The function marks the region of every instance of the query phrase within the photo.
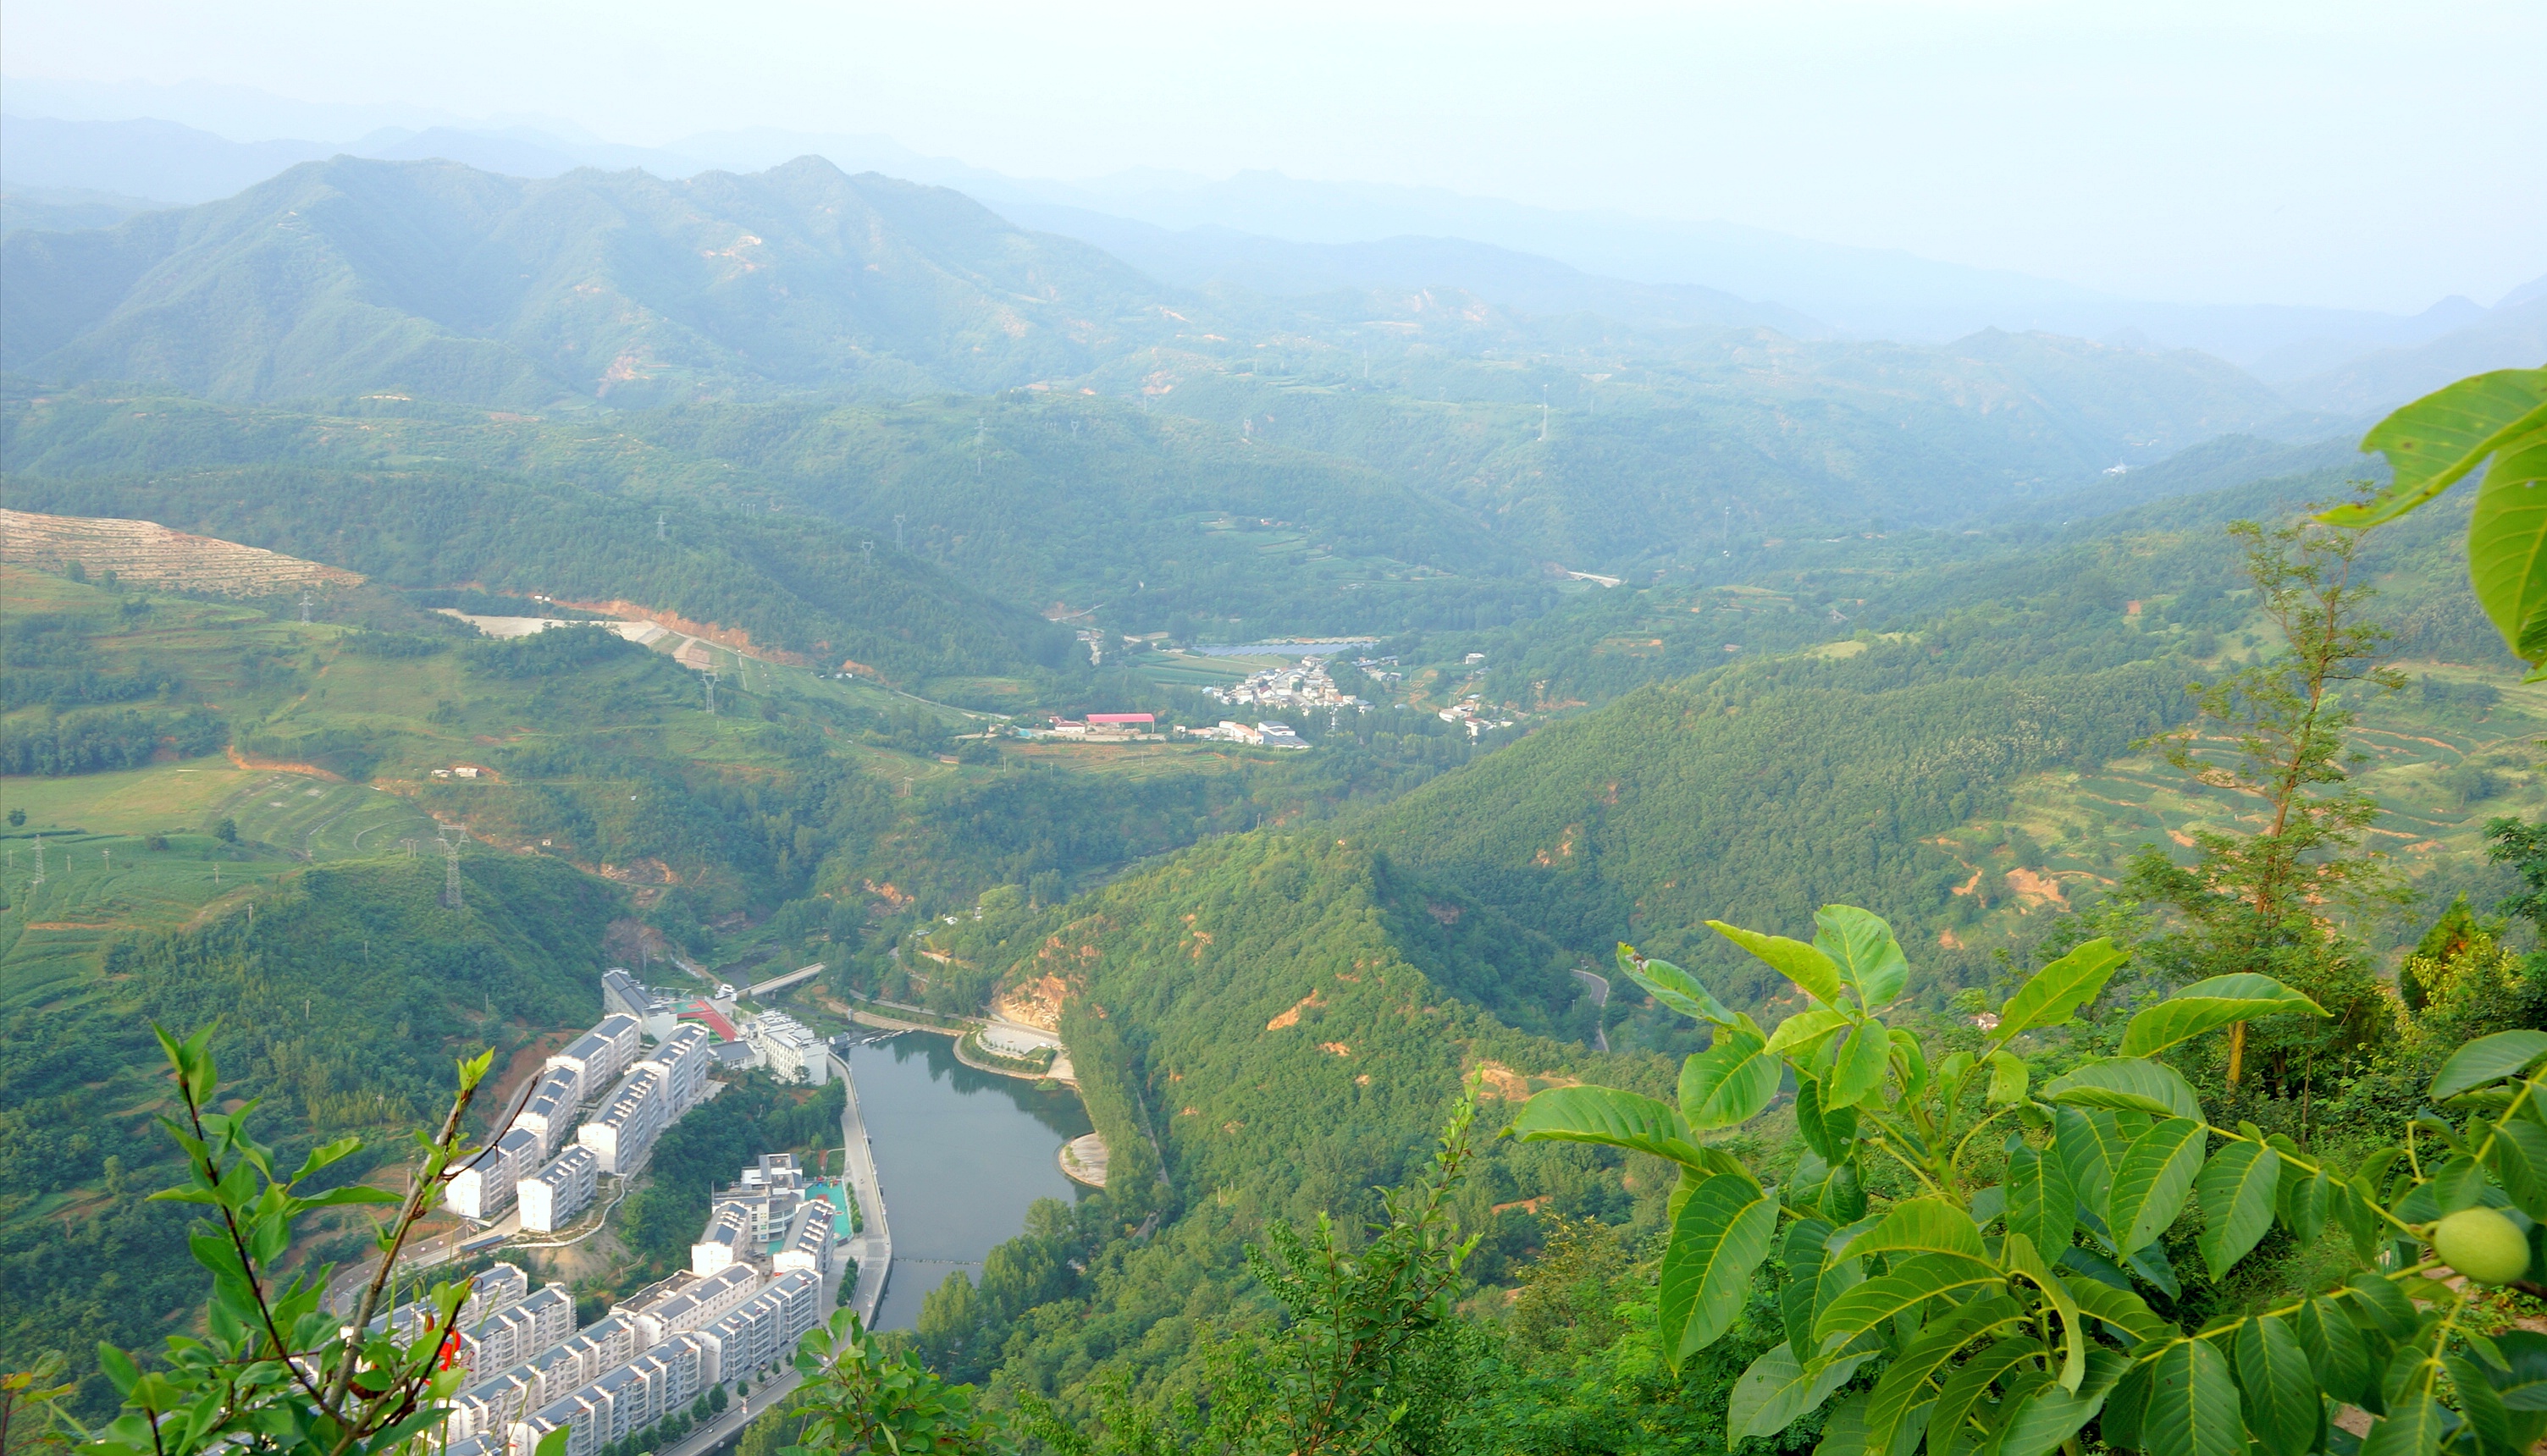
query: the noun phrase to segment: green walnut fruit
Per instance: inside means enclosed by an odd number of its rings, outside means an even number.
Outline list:
[[[2500,1213],[2488,1208],[2470,1208],[2448,1215],[2433,1228],[2432,1244],[2440,1258],[2458,1272],[2483,1284],[2503,1285],[2521,1277],[2528,1269],[2531,1253],[2527,1238],[2516,1225]]]

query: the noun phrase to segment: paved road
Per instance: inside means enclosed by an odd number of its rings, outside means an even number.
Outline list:
[[[1596,1007],[1605,1012],[1611,989],[1610,981],[1594,972],[1578,968],[1571,973],[1574,978],[1591,988]],[[1596,1018],[1596,1047],[1605,1054],[1611,1050],[1606,1038],[1606,1029]]]
[[[843,1146],[843,1175],[857,1199],[862,1232],[850,1240],[849,1250],[857,1268],[856,1283],[850,1305],[871,1329],[879,1310],[892,1258],[892,1246],[887,1212],[868,1135],[865,1131],[856,1088],[845,1057],[837,1062],[846,1092],[841,1122]]]

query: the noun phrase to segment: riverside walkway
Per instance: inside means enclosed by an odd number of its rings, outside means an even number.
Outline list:
[[[849,1252],[856,1269],[854,1291],[844,1303],[856,1311],[861,1322],[873,1329],[892,1260],[892,1244],[886,1207],[868,1134],[865,1130],[854,1079],[846,1057],[836,1062],[845,1091],[841,1122],[843,1156],[842,1177],[858,1201],[860,1232],[850,1240]]]

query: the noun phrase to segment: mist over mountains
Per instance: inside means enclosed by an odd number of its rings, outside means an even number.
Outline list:
[[[7,229],[98,226],[150,205],[221,200],[298,163],[340,154],[387,160],[444,159],[514,177],[550,179],[584,166],[681,180],[709,170],[763,171],[810,153],[840,167],[960,190],[1019,225],[1092,243],[1174,287],[1225,285],[1281,298],[1365,289],[1456,289],[1515,312],[1634,318],[1641,326],[1764,325],[1799,338],[1829,335],[1942,343],[1984,328],[2062,333],[2138,347],[2202,349],[2248,370],[2304,406],[2360,413],[2455,375],[2439,359],[2525,363],[2541,326],[2529,288],[2489,306],[2454,297],[2412,316],[2335,308],[2184,304],[2118,298],[2064,283],[1919,258],[1906,252],[1819,243],[1750,226],[1545,209],[1419,187],[1314,181],[1255,170],[1219,180],[1147,169],[1080,182],[1022,179],[917,152],[887,137],[747,128],[694,135],[658,148],[611,144],[550,120],[487,126],[435,115],[302,106],[252,94],[192,96],[141,88],[129,97],[18,84],[0,138]],[[249,130],[304,123],[305,137],[246,141],[166,120],[72,120],[22,114],[44,103],[65,115],[158,104]],[[2438,343],[2439,352],[2422,365],[2396,356]]]

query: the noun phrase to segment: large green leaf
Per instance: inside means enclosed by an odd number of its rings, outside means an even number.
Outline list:
[[[1813,1047],[1823,1038],[1852,1024],[1849,1013],[1830,1007],[1824,1006],[1811,1008],[1787,1018],[1776,1027],[1768,1039],[1769,1051],[1780,1056],[1794,1056],[1799,1062],[1810,1059]]]
[[[2462,1046],[2447,1059],[2433,1080],[2429,1094],[2436,1102],[2492,1082],[2518,1075],[2547,1055],[2547,1031],[2515,1030],[2489,1035]]]
[[[2084,1372],[2083,1359],[2089,1343],[2080,1311],[2066,1284],[2054,1274],[2024,1234],[2011,1232],[2002,1242],[2002,1261],[2007,1269],[2034,1284],[2054,1307],[2063,1328],[2064,1358],[2058,1382],[2064,1390],[2077,1391]]]
[[[1865,1412],[1868,1400],[1868,1393],[1860,1392],[1843,1401],[1833,1409],[1824,1425],[1821,1436],[1810,1456],[1868,1456],[1868,1443],[1865,1425]]]
[[[2166,1456],[2240,1456],[2246,1443],[2240,1397],[2227,1360],[2209,1341],[2185,1338],[2167,1347],[2153,1359],[2147,1407],[2141,1418],[2142,1449]]]
[[[1855,1137],[1859,1115],[1855,1108],[1827,1108],[1823,1107],[1820,1081],[1808,1075],[1800,1075],[1795,1106],[1800,1129],[1809,1148],[1834,1165],[1846,1159]]]
[[[1990,1074],[1985,1097],[1986,1104],[1994,1106],[2012,1105],[2025,1100],[2030,1075],[2029,1065],[2006,1051],[1995,1051],[1988,1056]]]
[[[1543,1090],[1532,1096],[1511,1129],[1523,1141],[1563,1141],[1592,1143],[1651,1154],[1688,1165],[1702,1161],[1682,1116],[1668,1104],[1625,1090],[1595,1086],[1579,1086]]]
[[[2318,1386],[2340,1402],[2359,1406],[2365,1397],[2372,1371],[2370,1353],[2355,1323],[2327,1298],[2315,1295],[2293,1314],[2291,1325],[2310,1362]]]
[[[1966,1344],[1987,1332],[2020,1320],[2024,1313],[2015,1301],[2003,1295],[1992,1295],[1955,1307],[1928,1323],[1889,1364],[1874,1390],[1866,1413],[1866,1436],[1871,1450],[1887,1448],[1913,1411],[1928,1400],[1931,1381]]]
[[[1890,1045],[1889,1031],[1880,1023],[1869,1021],[1852,1028],[1824,1090],[1825,1110],[1853,1107],[1877,1091],[1889,1061]]]
[[[2210,1276],[2216,1282],[2250,1249],[2272,1226],[2280,1176],[2280,1157],[2273,1149],[2253,1142],[2238,1141],[2225,1144],[2203,1167],[2195,1183],[2197,1202],[2204,1215],[2205,1227],[2197,1242]]]
[[[2314,1371],[2299,1339],[2281,1319],[2269,1315],[2248,1320],[2236,1333],[2232,1349],[2248,1428],[2266,1456],[2304,1456],[2315,1445],[2323,1407]]]
[[[2547,492],[2535,487],[2547,474],[2547,410],[2543,410],[2528,438],[2500,452],[2481,484],[2470,522],[2468,545],[2471,583],[2476,597],[2515,655],[2533,665],[2547,657]],[[2533,670],[2528,680],[2537,681],[2541,674]]]
[[[1930,1254],[1909,1258],[1893,1271],[1856,1286],[1834,1299],[1815,1324],[1815,1337],[1821,1349],[1828,1350],[1930,1298],[1963,1289],[2002,1283],[2005,1276],[1995,1267],[1961,1257]]]
[[[1768,1256],[1777,1221],[1777,1205],[1766,1192],[1745,1178],[1722,1172],[1702,1180],[1677,1212],[1662,1263],[1659,1294],[1666,1352],[1675,1370],[1687,1356],[1710,1345],[1729,1328],[1741,1312],[1753,1270]]]
[[[1640,957],[1632,948],[1623,943],[1618,946],[1617,961],[1621,972],[1663,1005],[1695,1019],[1721,1025],[1732,1022],[1732,1014],[1694,977],[1672,963]]]
[[[2129,1024],[2119,1050],[2123,1057],[2146,1057],[2222,1026],[2270,1014],[2301,1011],[2320,1016],[2327,1014],[2312,1000],[2269,977],[2242,973],[2211,978],[2180,988],[2163,1001],[2137,1014]]]
[[[2002,1043],[2026,1031],[2062,1024],[2097,995],[2130,954],[2101,937],[2084,943],[2035,973],[2001,1008],[1999,1026],[1991,1033],[1992,1039]]]
[[[1766,1041],[1746,1014],[1731,1025],[1717,1027],[1710,1050],[1685,1059],[1679,1082],[1679,1098],[1683,1116],[1693,1128],[1718,1128],[1735,1126],[1758,1114],[1776,1094],[1783,1071],[1782,1063],[1768,1053]]]
[[[1974,1456],[2040,1456],[2058,1447],[2081,1429],[2100,1411],[2112,1389],[2131,1366],[2129,1358],[2101,1346],[2088,1353],[2081,1383],[2074,1393],[2058,1384],[2038,1387],[2019,1397],[2000,1413],[1997,1430]]]
[[[1759,933],[1712,919],[1707,924],[1779,972],[1825,1006],[1840,1002],[1843,983],[1837,966],[1826,953],[1812,945],[1780,936]]]
[[[2078,1199],[2070,1181],[2066,1164],[2057,1150],[2039,1152],[2017,1139],[2011,1139],[2005,1182],[2004,1226],[2010,1233],[2022,1233],[2045,1256],[2056,1259],[2071,1241]]]
[[[2427,1396],[2417,1396],[2400,1403],[2388,1417],[2375,1422],[2361,1443],[2360,1456],[2435,1456],[2448,1427],[2442,1408]]]
[[[1832,903],[1815,912],[1816,932],[1812,943],[1836,965],[1844,982],[1855,991],[1863,1008],[1871,1013],[1882,1009],[1899,997],[1906,984],[1909,967],[1892,929],[1883,918],[1859,907]]]
[[[2041,1343],[2028,1337],[2003,1338],[1977,1351],[1943,1382],[1939,1400],[1930,1414],[1927,1434],[1928,1450],[1933,1453],[1955,1451],[1965,1443],[1962,1439],[1968,1419],[1992,1383],[2039,1364],[2049,1353]]]
[[[2128,1253],[2152,1242],[2175,1220],[2203,1164],[2206,1131],[2201,1123],[2187,1118],[2170,1118],[2156,1124],[2132,1143],[2116,1169],[2108,1223],[2120,1251]]]
[[[2502,446],[2503,440],[2528,422],[2532,428],[2547,427],[2547,370],[2502,370],[2461,380],[2393,411],[2363,438],[2362,452],[2385,454],[2394,472],[2390,487],[2370,502],[2341,504],[2319,515],[2327,524],[2355,528],[2373,526],[2412,511],[2466,475]]]
[[[1946,1253],[1980,1261],[1986,1257],[1979,1229],[1962,1207],[1944,1197],[1927,1197],[1897,1202],[1876,1227],[1854,1238],[1845,1248],[1852,1258],[1878,1253]]]
[[[2112,1111],[2066,1106],[2056,1110],[2056,1149],[2064,1166],[2080,1206],[2101,1221],[2106,1220],[2114,1171],[2129,1142],[2121,1135]]]
[[[2490,1154],[2497,1177],[2514,1204],[2534,1220],[2547,1219],[2547,1128],[2520,1118],[2507,1119],[2495,1129]]]
[[[1776,1434],[1818,1406],[1876,1352],[1872,1350],[1839,1358],[1813,1369],[1799,1361],[1788,1344],[1781,1344],[1759,1356],[1736,1382],[1728,1402],[1727,1422],[1730,1442],[1737,1444],[1751,1436]]]
[[[2061,1276],[2073,1301],[2084,1314],[2122,1331],[2131,1345],[2174,1334],[2176,1328],[2153,1313],[2137,1294],[2082,1275],[2076,1277]]]
[[[2043,1093],[2054,1103],[2148,1113],[2157,1117],[2200,1118],[2199,1099],[2179,1072],[2161,1064],[2135,1058],[2112,1058],[2086,1064],[2047,1083]]]

